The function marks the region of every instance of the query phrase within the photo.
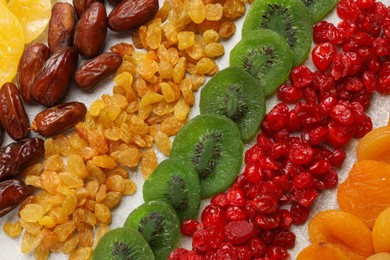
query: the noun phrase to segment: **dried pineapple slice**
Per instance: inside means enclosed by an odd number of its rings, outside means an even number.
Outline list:
[[[23,52],[25,40],[24,36],[23,29],[17,17],[8,9],[4,3],[0,1],[0,58],[0,87],[6,82],[12,81],[12,80],[16,74],[19,60]]]
[[[50,19],[52,6],[50,0],[10,0],[8,4],[8,8],[17,16],[23,28],[25,37],[25,42],[28,43],[37,38],[45,29]]]

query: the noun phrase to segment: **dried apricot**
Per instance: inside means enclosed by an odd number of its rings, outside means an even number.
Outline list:
[[[365,260],[390,260],[390,253],[377,253],[373,255],[372,255]]]
[[[375,251],[376,252],[390,252],[390,207],[388,208],[387,208],[379,214],[375,221],[375,223],[372,230],[372,238]]]
[[[382,162],[369,160],[365,160],[355,163],[349,173],[349,177],[341,184],[339,185],[337,198],[340,209],[341,209],[354,215],[361,219],[369,228],[373,227],[376,217],[385,209],[390,206],[390,164]]]
[[[333,243],[342,247],[345,249],[365,257],[367,257],[374,253],[371,232],[369,228],[358,218],[350,213],[339,210],[327,210],[319,213],[313,217],[308,226],[309,238],[312,243],[325,242]]]
[[[346,250],[342,247],[336,244],[329,243],[325,242],[319,242],[310,245],[302,250],[297,256],[297,260],[326,260],[330,259],[337,260],[363,260],[364,257],[357,255],[352,252]]]
[[[375,160],[382,161],[390,163],[390,126],[386,126],[375,129],[371,131],[362,138],[359,142],[356,152],[358,160]]]

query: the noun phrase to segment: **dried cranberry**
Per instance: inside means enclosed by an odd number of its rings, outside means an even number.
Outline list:
[[[262,196],[257,198],[256,198],[251,201],[251,204],[256,211],[260,214],[269,214],[274,213],[277,211],[278,207],[278,201],[273,198],[270,196]]]
[[[264,153],[262,148],[258,145],[255,145],[253,146],[245,152],[245,163],[248,164],[252,163],[256,163],[258,162],[261,155],[262,154]]]
[[[225,214],[221,208],[215,205],[208,205],[203,211],[201,215],[201,220],[204,226],[205,227],[209,227],[214,226],[219,228],[223,228],[226,222],[225,218]]]
[[[226,208],[226,213],[225,211],[226,219],[229,221],[236,221],[248,219],[247,218],[246,212],[242,209],[236,206],[230,206]]]
[[[310,173],[306,172],[303,172],[294,177],[292,184],[296,189],[300,189],[312,187],[314,182],[314,179]]]
[[[315,79],[315,75],[314,74],[307,66],[303,65],[301,65],[294,67],[291,71],[291,76],[290,76],[294,86],[300,89],[305,88],[309,86],[313,83]]]
[[[291,212],[285,209],[282,209],[280,215],[280,228],[285,229],[290,227],[293,221],[293,218]]]
[[[375,0],[357,0],[356,3],[358,7],[358,8],[362,9],[366,9],[370,8],[375,4]]]
[[[258,164],[250,164],[246,166],[244,171],[244,175],[247,180],[252,183],[258,183],[262,180],[264,175],[262,170],[259,166]]]
[[[318,106],[319,107],[319,111],[322,115],[326,117],[330,115],[333,108],[336,104],[337,102],[337,98],[333,96],[329,96],[322,99]]]
[[[318,194],[316,190],[314,188],[308,187],[309,188],[297,189],[293,188],[290,193],[292,197],[292,199],[296,201],[300,204],[305,207],[308,207],[312,205],[312,204],[318,196]]]
[[[317,145],[321,143],[326,137],[328,133],[328,129],[326,127],[322,126],[318,126],[318,127],[312,129],[309,133],[309,140],[312,145]]]
[[[373,43],[373,47],[372,48],[375,54],[380,57],[384,56],[390,53],[390,47],[389,42],[387,39],[381,38],[376,38]]]
[[[245,204],[245,200],[243,191],[239,188],[235,187],[233,189],[233,187],[229,189],[227,193],[227,198],[229,205],[238,206],[244,206]]]
[[[348,70],[351,65],[351,62],[349,58],[344,54],[338,52],[334,54],[333,61],[331,69],[331,74],[335,80],[338,80],[344,77],[348,74]]]
[[[267,248],[263,241],[259,238],[255,237],[249,241],[248,246],[249,246],[252,257],[261,257],[265,255],[267,250]]]
[[[250,260],[252,256],[251,253],[251,249],[247,246],[243,245],[245,246],[240,246],[236,247],[236,248],[238,255],[238,259],[241,260]]]
[[[196,231],[202,228],[202,226],[197,220],[189,219],[188,220],[184,220],[182,224],[181,225],[180,231],[182,235],[188,236],[192,236]]]
[[[327,138],[326,137],[326,142],[336,148],[341,147],[347,145],[353,136],[356,130],[356,127],[348,127],[339,125],[334,122],[330,122],[328,125],[329,132]]]
[[[290,255],[288,254],[287,249],[283,248],[285,247],[277,246],[272,246],[268,248],[267,253],[267,257],[268,255],[269,260],[281,260],[288,259]]]
[[[291,231],[285,230],[286,231],[281,231],[279,232],[275,235],[274,244],[280,246],[284,248],[289,249],[293,248],[295,244],[295,235]]]
[[[214,227],[206,227],[206,228],[196,231],[193,235],[192,242],[192,246],[194,251],[202,253],[203,252],[211,251],[221,246],[222,243],[224,239],[224,232],[221,232],[221,230]]]
[[[293,201],[292,203],[290,211],[292,215],[293,219],[295,225],[300,225],[305,223],[308,217],[310,212],[310,208],[302,206],[302,205],[297,202]]]
[[[359,15],[359,11],[360,12],[358,7],[354,0],[340,0],[338,4],[337,5],[337,13],[339,17],[345,20],[352,20],[352,21],[356,20]]]
[[[235,260],[233,259],[238,259],[238,254],[237,250],[232,244],[228,242],[224,242],[221,247],[217,250],[216,255],[216,259],[230,259]]]
[[[283,129],[288,123],[288,112],[289,110],[286,104],[282,103],[279,103],[266,115],[264,121],[268,122],[269,124],[269,129],[273,131],[277,131]]]
[[[168,260],[175,260],[184,259],[184,258],[190,251],[186,249],[182,248],[176,248],[176,249],[172,251],[168,257]]]
[[[328,171],[330,167],[330,163],[329,163],[328,159],[321,159],[310,165],[309,169],[310,173],[317,175],[323,174]]]
[[[288,159],[293,163],[299,165],[307,163],[311,161],[314,154],[313,150],[310,146],[302,144],[295,143],[291,145],[291,150],[290,148]]]
[[[366,134],[372,130],[373,126],[371,119],[369,116],[364,115],[364,118],[362,122],[358,125],[357,126],[355,133],[354,132],[354,137],[357,138],[361,138],[366,135]]]
[[[344,161],[346,155],[343,149],[339,148],[336,148],[332,153],[332,154],[329,158],[329,160],[332,166],[335,167],[340,167]]]
[[[362,80],[365,86],[367,91],[370,93],[376,90],[377,88],[377,79],[376,74],[368,70],[367,70],[363,72],[362,76]]]
[[[295,102],[302,98],[303,94],[302,94],[301,90],[294,86],[289,84],[284,84],[279,87],[277,95],[280,100],[284,102],[289,103]]]
[[[335,44],[340,42],[340,38],[338,29],[331,23],[325,21],[321,21],[313,26],[313,38],[314,42],[318,44],[328,42],[334,43]]]
[[[379,82],[377,89],[380,92],[386,94],[390,93],[390,74],[382,76],[380,76],[378,80],[378,84]]]
[[[247,221],[243,220],[244,221],[233,221],[229,223],[226,225],[224,230],[225,234],[227,240],[234,245],[242,244],[251,238],[255,235],[255,230],[253,224]]]
[[[255,223],[259,228],[268,229],[274,229],[278,227],[279,227],[280,221],[280,217],[279,213],[272,213],[274,214],[262,215],[258,214],[255,218]]]
[[[220,193],[216,195],[210,200],[211,205],[215,205],[220,207],[222,208],[226,208],[224,207],[228,206],[228,202],[226,193]]]
[[[329,42],[325,42],[317,45],[314,47],[311,53],[312,55],[312,59],[314,64],[319,70],[324,71],[328,68],[331,63],[336,52],[337,51],[335,45]]]
[[[330,114],[333,120],[338,124],[344,126],[351,126],[354,122],[354,120],[352,112],[346,105],[342,104],[338,103],[340,104],[336,104],[332,109],[331,114]]]

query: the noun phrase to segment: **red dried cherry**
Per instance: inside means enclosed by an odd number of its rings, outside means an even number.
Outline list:
[[[231,243],[235,245],[241,244],[247,241],[255,235],[255,230],[253,224],[247,221],[243,220],[244,221],[233,221],[229,223],[226,225],[224,230],[226,239]]]
[[[325,43],[318,44],[318,45],[314,47],[311,53],[312,55],[312,59],[314,64],[320,71],[324,71],[328,68],[331,63],[336,52],[336,48],[333,44],[329,42],[325,42]]]

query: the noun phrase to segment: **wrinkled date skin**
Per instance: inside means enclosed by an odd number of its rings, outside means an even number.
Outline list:
[[[27,186],[22,180],[14,179],[10,179],[12,180],[7,180],[0,183],[0,217],[3,216],[15,208],[20,204],[32,193],[33,189],[31,186]]]
[[[43,158],[45,152],[44,147],[44,141],[39,138],[28,138],[18,142],[14,142],[0,149],[0,181],[17,177],[21,172],[23,170],[28,166],[38,162]]]
[[[15,140],[19,140],[25,138],[29,135],[29,120],[24,107],[22,100],[21,94],[18,88],[12,83],[5,83],[0,90],[0,121],[5,130],[11,138]]]
[[[73,0],[73,5],[76,11],[77,17],[81,17],[82,13],[93,3],[95,2],[99,2],[103,3],[103,0]]]
[[[76,69],[78,57],[78,53],[75,49],[71,47],[65,46],[52,55],[46,62],[39,74],[32,88],[31,94],[33,99],[38,103],[47,107],[50,107],[59,103],[68,89],[68,85],[70,81],[73,77]]]
[[[4,139],[4,133],[5,135],[4,130],[4,129],[0,123],[0,146],[2,144]]]
[[[107,52],[100,55],[91,60],[87,61],[81,66],[77,70],[74,78],[76,85],[80,88],[85,90],[92,88],[96,84],[112,73],[114,73],[122,63],[122,59],[120,55],[115,53],[111,53]]]
[[[43,66],[50,56],[50,50],[45,44],[39,43],[34,42],[26,46],[22,56],[20,60],[18,69],[17,78],[17,83],[22,96],[25,101],[29,103],[32,101],[31,93],[31,89],[34,83],[36,78]]]
[[[80,54],[87,58],[91,58],[95,57],[100,54],[103,49],[105,42],[107,31],[107,15],[105,7],[101,2],[96,2],[91,4],[89,8],[83,12],[76,26],[74,37],[74,47],[78,50]]]
[[[117,5],[123,0],[108,0],[109,3],[113,5]]]
[[[75,11],[72,5],[68,3],[57,2],[52,9],[52,13],[48,29],[48,45],[50,50],[52,54],[61,48],[65,46],[72,46],[73,42],[73,37],[76,24],[76,18]]]
[[[108,20],[108,25],[111,30],[116,32],[120,32],[127,31],[137,28],[143,24],[147,21],[154,17],[157,12],[159,8],[159,4],[158,0],[123,0],[113,9],[109,15]]]
[[[72,127],[79,122],[85,117],[87,110],[86,106],[82,103],[76,102],[70,102],[62,104],[49,108],[37,114],[33,121],[31,125],[32,130],[46,137],[54,135],[64,131]]]

